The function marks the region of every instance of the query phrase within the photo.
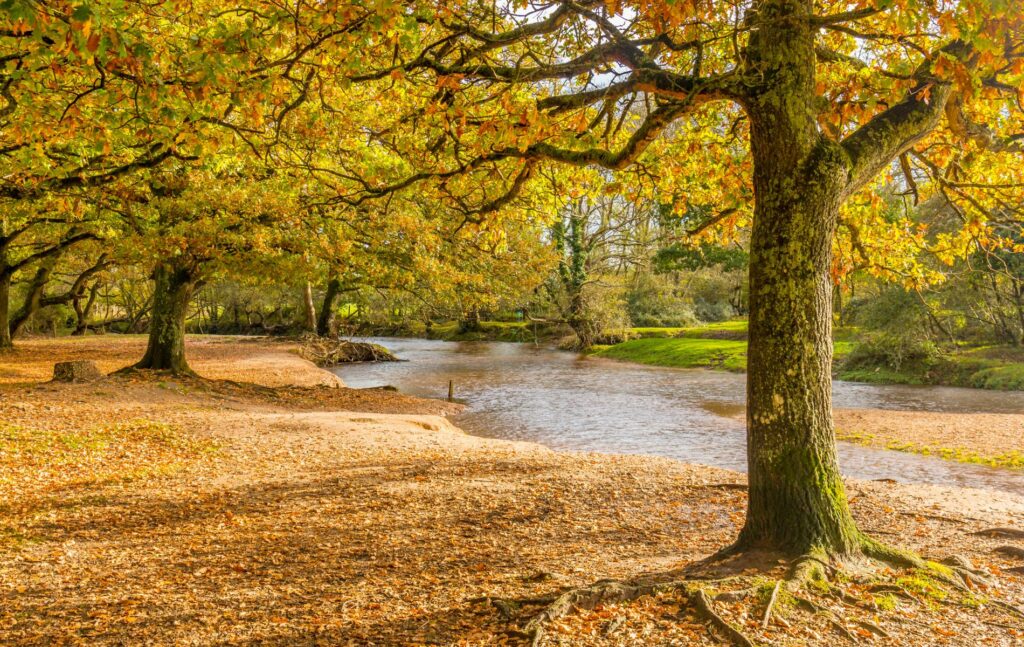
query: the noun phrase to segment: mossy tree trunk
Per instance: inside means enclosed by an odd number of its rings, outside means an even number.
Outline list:
[[[147,348],[144,357],[134,367],[140,369],[148,369],[166,371],[176,374],[191,374],[185,355],[185,326],[189,304],[198,282],[197,272],[193,265],[187,262],[164,261],[157,264],[153,271],[154,289],[154,303],[151,318]]]
[[[763,3],[757,19],[772,27],[752,31],[748,52],[750,66],[766,71],[766,88],[745,106],[751,121],[751,145],[754,163],[755,212],[750,261],[750,303],[747,398],[749,505],[745,524],[737,544],[740,548],[769,548],[795,554],[818,551],[830,554],[858,553],[864,541],[850,514],[838,466],[831,408],[832,319],[831,244],[849,174],[848,161],[838,143],[824,137],[818,130],[815,111],[814,32],[809,23],[811,5],[800,0]]]
[[[588,281],[588,259],[592,250],[593,241],[586,241],[587,217],[578,203],[570,209],[566,220],[560,219],[552,229],[553,239],[560,256],[558,270],[559,276],[568,301],[565,317],[566,322],[573,331],[577,339],[576,347],[582,351],[591,347],[598,332],[585,295],[585,288]]]
[[[582,287],[582,285],[570,295],[568,324],[573,331],[577,339],[576,349],[586,350],[592,347],[599,331],[592,318]]]
[[[5,351],[13,348],[12,338],[10,332],[10,290],[12,278],[10,274],[6,272],[0,271],[0,351]]]
[[[10,319],[9,328],[11,338],[18,338],[25,326],[40,309],[44,304],[44,291],[51,278],[57,261],[57,257],[52,257],[43,261],[27,285],[27,292],[23,303]]]
[[[334,336],[337,334],[337,328],[335,308],[335,302],[341,291],[341,280],[336,276],[332,276],[329,280],[327,284],[321,308],[316,325],[316,334],[323,337]]]

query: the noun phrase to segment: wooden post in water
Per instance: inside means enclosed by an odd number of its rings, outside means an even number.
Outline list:
[[[454,387],[453,380],[449,380],[448,391],[448,400],[449,402],[453,401],[454,397]]]

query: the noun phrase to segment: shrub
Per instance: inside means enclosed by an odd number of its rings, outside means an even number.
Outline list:
[[[919,335],[914,330],[905,333],[891,332],[879,332],[867,334],[851,351],[846,361],[848,367],[883,366],[899,371],[907,362],[931,366],[937,364],[942,355],[938,346],[932,341]]]

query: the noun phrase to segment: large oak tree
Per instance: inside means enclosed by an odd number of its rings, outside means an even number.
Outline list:
[[[856,528],[838,467],[831,411],[832,322],[833,244],[841,238],[863,246],[860,233],[871,229],[873,191],[879,181],[897,181],[914,193],[939,192],[961,211],[965,234],[949,246],[970,238],[999,245],[988,224],[1007,215],[998,205],[1021,187],[1023,49],[1020,4],[999,0],[839,2],[803,0],[603,2],[596,0],[546,0],[516,3],[463,2],[415,2],[377,9],[375,40],[339,70],[358,91],[372,119],[337,144],[349,154],[342,169],[328,173],[341,202],[360,206],[410,190],[460,209],[475,223],[515,202],[535,180],[540,165],[598,166],[625,175],[686,210],[685,198],[721,208],[706,226],[734,226],[751,221],[748,410],[749,509],[735,549],[759,548],[831,556],[863,554],[906,561],[913,558],[884,549]],[[384,116],[375,107],[384,100],[394,108]],[[330,91],[317,90],[324,106],[330,106]]]

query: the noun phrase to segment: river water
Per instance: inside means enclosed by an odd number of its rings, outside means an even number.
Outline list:
[[[735,416],[744,405],[745,375],[715,371],[670,369],[607,360],[525,344],[489,342],[455,342],[392,338],[371,340],[390,348],[403,362],[350,364],[334,370],[352,388],[392,385],[405,393],[432,398],[446,398],[449,380],[454,381],[456,398],[468,407],[452,421],[473,435],[536,442],[557,449],[660,455],[683,461],[745,471],[745,437],[743,421]],[[1024,473],[940,460],[935,458],[840,443],[840,467],[848,477],[996,489],[1024,494]],[[835,407],[930,411],[1024,413],[1024,392],[1000,392],[958,388],[874,385],[837,381],[833,385]]]

